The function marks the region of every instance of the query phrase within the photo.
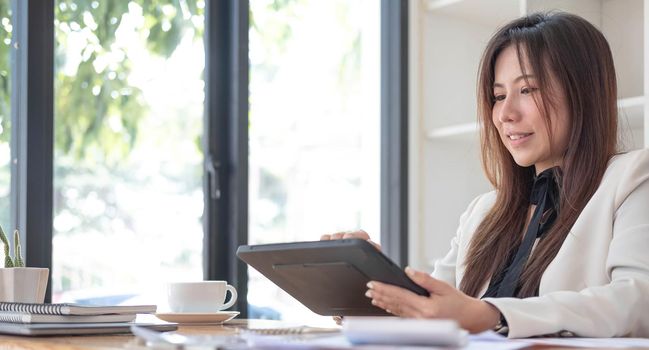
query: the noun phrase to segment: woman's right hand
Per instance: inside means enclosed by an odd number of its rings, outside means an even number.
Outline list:
[[[382,247],[377,243],[372,241],[368,233],[363,230],[356,231],[349,231],[339,232],[332,234],[325,234],[320,237],[320,240],[325,240],[346,239],[362,239],[366,240],[370,243],[380,251]]]

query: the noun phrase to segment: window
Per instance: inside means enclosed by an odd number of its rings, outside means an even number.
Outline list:
[[[408,2],[364,0],[265,0],[208,2],[201,0],[102,1],[96,0],[47,0],[32,2],[0,0],[0,61],[2,109],[0,123],[0,206],[9,208],[9,192],[19,210],[11,215],[26,232],[27,260],[35,265],[51,267],[52,302],[91,302],[96,303],[163,302],[161,283],[172,280],[229,279],[241,289],[241,312],[246,313],[245,300],[251,301],[250,317],[304,318],[306,310],[252,270],[249,284],[244,264],[234,258],[237,244],[316,240],[321,234],[363,227],[379,242],[379,216],[396,220],[381,223],[385,250],[400,258],[407,229],[390,223],[405,219],[402,197],[404,162],[401,139],[405,117],[405,74],[391,74],[406,67],[401,59],[407,51],[384,34],[395,33],[403,40],[405,26],[398,27]],[[27,90],[13,107],[19,118],[31,121],[12,142],[27,146],[25,152],[9,148],[9,69],[9,52],[16,52],[18,64],[39,61],[14,71],[14,92]],[[11,36],[22,44],[17,51],[3,45]],[[204,148],[215,167],[207,177]],[[17,160],[19,175],[11,178],[10,165]],[[15,5],[13,34],[9,3]],[[9,222],[10,212],[3,209],[0,219]],[[53,73],[53,84],[41,83]],[[14,135],[22,123],[13,125]],[[215,195],[203,195],[210,188]]]
[[[105,303],[137,302],[140,295],[164,302],[161,285],[168,280],[202,280],[202,245],[203,233],[201,221],[203,206],[201,137],[203,126],[204,83],[203,78],[204,58],[203,37],[205,4],[203,0],[172,1],[164,0],[142,2],[83,0],[57,0],[55,4],[55,65],[54,212],[52,298],[54,302],[67,301]]]
[[[0,0],[0,111],[0,223],[9,236],[11,228],[12,230],[11,221],[11,151],[10,145],[11,139],[11,55],[12,32],[13,30],[12,23],[11,0]]]
[[[250,5],[250,47],[249,226],[249,244],[317,240],[323,234],[345,230],[363,228],[379,242],[380,179],[380,2],[372,0],[362,1],[333,1],[303,0],[285,1],[251,0]],[[321,320],[254,270],[250,269],[248,291],[250,317],[259,317],[304,320],[310,313],[313,322]]]

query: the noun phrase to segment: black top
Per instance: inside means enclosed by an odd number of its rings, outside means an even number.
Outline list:
[[[559,195],[558,188],[558,182],[556,176],[560,176],[560,170],[557,166],[544,171],[537,176],[535,176],[530,198],[530,204],[536,205],[533,215],[522,242],[517,250],[512,251],[505,264],[501,270],[494,274],[488,288],[483,297],[516,297],[520,288],[520,275],[527,262],[535,242],[537,238],[542,239],[543,235],[548,231],[554,222],[558,214]],[[538,289],[536,293],[538,296]]]

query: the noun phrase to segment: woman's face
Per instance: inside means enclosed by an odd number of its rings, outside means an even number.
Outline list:
[[[552,96],[557,101],[554,109],[548,111],[552,130],[548,131],[546,123],[536,103],[535,98],[541,103],[538,81],[531,70],[526,59],[522,59],[526,63],[527,81],[523,75],[516,52],[516,48],[510,45],[497,56],[495,67],[495,82],[493,88],[493,93],[495,100],[492,113],[492,120],[500,135],[502,141],[511,154],[517,164],[523,167],[534,166],[537,174],[553,166],[562,165],[562,158],[568,144],[569,124],[569,117],[565,94],[558,87],[544,93]],[[549,143],[551,133],[553,144]],[[553,82],[550,86],[559,86]],[[551,77],[552,82],[557,81]]]

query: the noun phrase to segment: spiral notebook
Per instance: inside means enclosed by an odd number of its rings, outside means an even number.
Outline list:
[[[71,304],[49,304],[5,302],[0,302],[0,312],[13,312],[44,315],[97,315],[122,314],[155,313],[156,309],[156,305],[137,305],[115,306],[94,306]]]
[[[23,323],[27,324],[32,323],[97,323],[120,322],[129,322],[135,320],[137,314],[119,314],[97,315],[61,315],[39,314],[35,314],[15,312],[0,312],[0,323]]]
[[[130,327],[134,325],[159,331],[173,331],[178,328],[176,323],[161,322],[122,322],[100,323],[45,323],[27,324],[5,323],[0,323],[0,334],[20,335],[27,336],[62,335],[78,335],[101,334],[107,334],[130,333]]]

